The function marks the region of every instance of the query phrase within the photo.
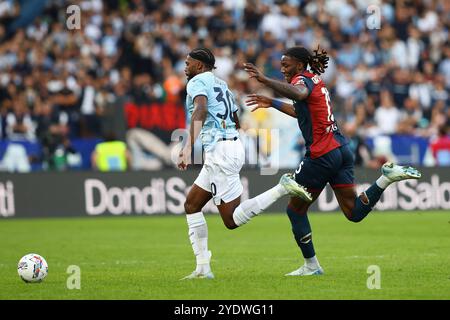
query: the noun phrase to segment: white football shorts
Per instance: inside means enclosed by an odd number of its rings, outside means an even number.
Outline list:
[[[215,205],[220,205],[222,200],[227,203],[239,197],[243,191],[243,187],[241,182],[239,173],[245,161],[245,151],[240,139],[235,140],[219,140],[212,151],[205,152],[205,162],[194,184],[207,191],[212,193],[213,198]]]

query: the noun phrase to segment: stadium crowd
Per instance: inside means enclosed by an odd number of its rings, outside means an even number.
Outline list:
[[[403,134],[425,137],[432,143],[437,139],[445,139],[439,146],[449,149],[448,137],[450,124],[450,2],[433,0],[401,0],[395,1],[351,0],[308,1],[304,0],[257,0],[197,1],[115,0],[47,1],[44,11],[26,26],[14,29],[14,20],[20,15],[21,7],[17,1],[7,0],[0,5],[0,139],[11,141],[19,140],[38,141],[43,147],[42,158],[35,161],[50,161],[60,145],[70,152],[72,140],[76,138],[103,138],[114,133],[116,139],[139,145],[139,139],[156,139],[169,147],[171,130],[184,122],[184,103],[185,89],[184,62],[187,52],[196,46],[205,46],[212,49],[216,57],[216,74],[228,82],[240,107],[243,129],[271,127],[272,114],[263,110],[251,114],[243,101],[249,93],[266,92],[256,81],[249,81],[241,63],[248,61],[262,68],[268,76],[282,79],[278,61],[286,47],[301,45],[313,50],[319,46],[327,50],[331,62],[323,77],[331,93],[334,113],[341,128],[354,142],[356,150],[363,150],[357,157],[357,165],[373,165],[370,148],[364,148],[366,138],[395,134]],[[66,24],[69,15],[65,9],[72,4],[80,5],[81,10],[80,29],[69,30]],[[130,142],[130,132],[134,127],[143,127],[151,136],[143,135]],[[162,110],[148,108],[146,112],[134,112],[132,108],[157,104]],[[161,113],[166,116],[152,122],[138,117],[160,117]],[[182,119],[167,128],[167,119]],[[297,142],[301,150],[301,136]]]

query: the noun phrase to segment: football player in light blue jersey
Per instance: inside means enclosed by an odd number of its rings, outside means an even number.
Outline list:
[[[207,114],[200,133],[201,140],[206,152],[212,150],[217,142],[221,138],[232,139],[239,136],[237,123],[238,123],[237,113],[238,109],[234,101],[234,97],[227,85],[224,81],[216,77],[211,71],[201,73],[190,79],[187,85],[187,92],[186,103],[189,117],[194,112],[194,103],[193,99],[198,96],[203,95],[207,97],[213,97],[213,99],[208,99],[207,110]]]
[[[184,205],[186,213],[190,239],[197,263],[196,270],[182,279],[214,278],[210,265],[211,253],[208,249],[208,231],[206,221],[201,210],[211,198],[218,208],[225,226],[230,229],[234,229],[246,223],[284,195],[291,195],[300,197],[306,201],[311,200],[311,195],[301,186],[297,184],[290,174],[283,175],[276,186],[261,194],[251,199],[241,202],[241,196],[243,189],[239,175],[241,169],[244,163],[245,153],[238,134],[239,124],[237,113],[238,109],[234,101],[233,95],[224,81],[216,77],[212,72],[215,62],[214,56],[208,48],[196,48],[189,53],[185,61],[185,73],[188,80],[186,101],[190,120],[189,137],[185,146],[179,154],[178,167],[182,170],[186,170],[191,158],[191,149],[199,135],[205,150],[205,159],[203,167],[188,194]]]

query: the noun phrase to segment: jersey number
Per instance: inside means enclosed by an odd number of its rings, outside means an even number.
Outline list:
[[[328,114],[327,119],[328,121],[333,122],[334,122],[334,117],[331,111],[331,101],[329,93],[327,89],[328,88],[323,87],[322,86],[321,91],[325,96],[325,100],[327,107]]]
[[[226,100],[224,97],[223,90],[219,87],[214,87],[213,90],[219,94],[216,96],[216,100],[223,103],[225,107],[225,113],[223,114],[217,113],[216,116],[224,120],[225,120],[228,116],[231,121],[233,121],[232,114],[232,104],[233,106],[231,93],[227,90],[226,91]]]

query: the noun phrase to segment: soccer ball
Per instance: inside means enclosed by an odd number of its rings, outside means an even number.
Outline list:
[[[40,282],[44,280],[47,275],[48,271],[48,265],[45,259],[41,256],[35,253],[31,253],[26,255],[21,258],[18,264],[18,273],[21,279],[27,283]]]

